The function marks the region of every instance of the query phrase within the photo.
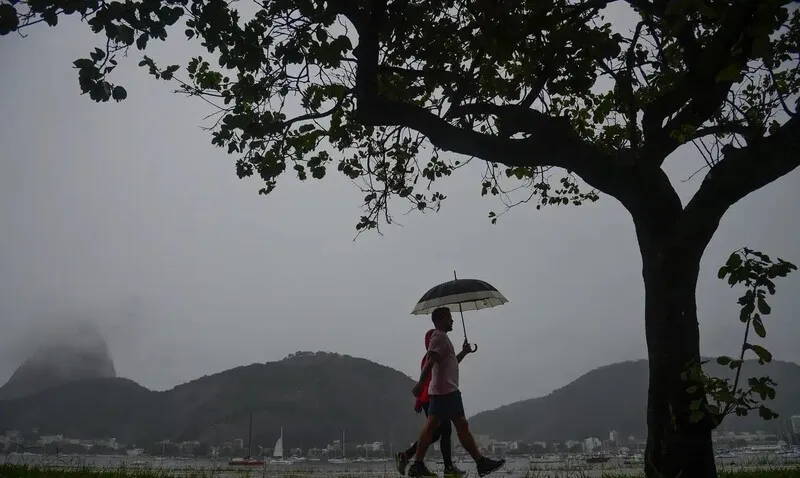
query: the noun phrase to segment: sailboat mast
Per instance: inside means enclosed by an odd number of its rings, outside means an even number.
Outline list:
[[[252,441],[252,412],[250,412],[249,417],[249,423],[248,444],[248,457],[251,457]]]

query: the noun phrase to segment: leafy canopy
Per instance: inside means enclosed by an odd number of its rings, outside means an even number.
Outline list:
[[[96,101],[125,100],[126,89],[112,82],[111,72],[131,46],[144,51],[152,42],[184,29],[185,38],[198,39],[210,55],[191,58],[182,71],[179,65],[163,66],[145,55],[139,64],[157,78],[178,82],[181,92],[206,99],[217,107],[212,142],[235,156],[238,177],[260,176],[264,195],[275,189],[278,179],[288,168],[301,179],[322,179],[333,166],[364,189],[365,212],[357,228],[373,228],[390,219],[389,198],[407,198],[418,210],[437,209],[445,197],[430,185],[475,157],[486,162],[481,194],[499,195],[507,206],[535,199],[538,205],[577,204],[598,198],[598,190],[612,194],[632,210],[629,198],[647,177],[661,178],[661,163],[682,144],[694,143],[710,168],[784,130],[796,131],[800,15],[788,0],[754,0],[749,2],[634,0],[268,0],[242,4],[220,0],[92,0],[26,1],[9,3],[0,0],[0,35],[42,22],[55,26],[64,15],[78,15],[106,41],[86,58],[75,60],[81,90]],[[634,9],[637,22],[617,31],[603,16],[608,6],[618,12]],[[741,188],[752,189],[767,183],[779,172],[775,172]],[[463,160],[441,154],[445,151],[457,152]],[[579,188],[577,173],[591,188]],[[552,166],[567,172],[553,177]]]

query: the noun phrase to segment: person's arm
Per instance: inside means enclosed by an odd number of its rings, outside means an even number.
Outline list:
[[[425,365],[423,367],[418,381],[413,388],[412,392],[415,396],[419,396],[423,387],[427,380],[435,364],[441,360],[442,355],[438,352],[441,348],[443,344],[441,340],[433,339],[430,344]]]
[[[432,370],[433,366],[440,361],[440,356],[437,352],[433,351],[429,351],[427,355],[427,359],[425,364],[422,369],[418,383],[422,384],[428,379],[429,375]]]
[[[465,341],[462,346],[462,350],[458,353],[456,357],[458,362],[460,363],[468,354],[473,353],[476,349],[477,351],[477,345],[474,350],[472,346],[472,345]]]

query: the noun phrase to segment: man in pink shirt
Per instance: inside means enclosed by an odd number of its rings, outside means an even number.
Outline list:
[[[429,396],[430,400],[427,420],[418,440],[415,461],[408,470],[408,477],[429,477],[437,475],[426,468],[423,459],[434,434],[442,420],[450,420],[455,427],[460,443],[476,462],[478,474],[482,477],[500,468],[505,464],[505,460],[495,460],[481,455],[474,438],[469,429],[458,384],[459,378],[459,362],[472,351],[470,344],[464,343],[461,352],[457,355],[447,333],[452,330],[453,321],[450,309],[444,307],[435,309],[431,316],[435,330],[431,336],[427,360],[420,377],[412,392],[415,397],[419,396],[425,383],[430,374]]]

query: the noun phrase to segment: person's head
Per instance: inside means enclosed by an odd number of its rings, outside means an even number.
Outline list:
[[[431,315],[432,321],[436,329],[447,332],[451,331],[453,326],[453,321],[452,317],[451,312],[448,307],[441,307],[434,310]]]
[[[425,347],[426,351],[429,347],[431,337],[435,329],[431,329],[426,332],[424,340]]]

